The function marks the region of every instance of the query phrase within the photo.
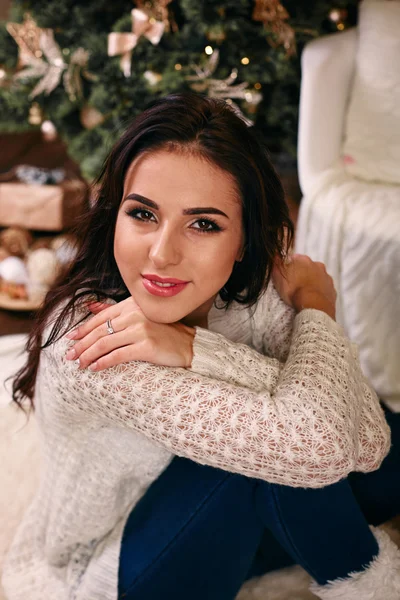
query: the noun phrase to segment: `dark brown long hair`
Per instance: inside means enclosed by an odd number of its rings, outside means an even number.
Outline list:
[[[220,292],[225,308],[233,301],[252,306],[269,283],[274,257],[284,254],[291,245],[293,237],[293,226],[290,220],[282,186],[269,158],[265,145],[255,129],[248,126],[225,101],[190,92],[171,94],[152,102],[128,127],[110,153],[94,186],[97,198],[76,228],[78,243],[76,260],[59,278],[46,296],[44,304],[38,312],[27,342],[28,359],[13,381],[13,400],[21,406],[24,399],[29,399],[32,407],[36,379],[41,351],[67,332],[74,322],[76,307],[83,302],[89,290],[99,301],[109,297],[117,301],[127,298],[129,294],[117,267],[113,254],[114,232],[118,212],[122,198],[125,175],[132,161],[141,154],[163,150],[195,154],[234,176],[241,197],[245,242],[245,250],[241,262],[236,262],[229,280]],[[45,325],[59,304],[68,300],[55,319],[48,340],[42,340]]]

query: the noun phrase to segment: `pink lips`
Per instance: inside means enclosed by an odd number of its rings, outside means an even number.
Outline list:
[[[153,295],[161,297],[171,297],[176,295],[182,291],[186,287],[189,282],[187,282],[173,278],[162,278],[156,275],[148,274],[143,274],[142,277],[144,286],[147,291]],[[160,284],[170,284],[172,285],[161,286]]]

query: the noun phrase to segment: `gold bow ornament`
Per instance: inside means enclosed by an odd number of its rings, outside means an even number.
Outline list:
[[[126,77],[131,76],[131,66],[132,52],[143,34],[154,46],[158,44],[165,30],[165,23],[158,21],[153,17],[151,17],[143,11],[139,9],[132,9],[131,13],[132,19],[132,32],[124,33],[113,32],[108,35],[108,56],[115,56],[121,55],[120,63],[121,69]]]
[[[255,0],[255,4],[252,16],[253,20],[262,22],[265,27],[270,30],[275,37],[268,36],[268,42],[273,47],[277,47],[283,45],[286,51],[286,55],[289,56],[296,54],[296,48],[295,33],[292,27],[286,21],[291,17],[279,0]]]

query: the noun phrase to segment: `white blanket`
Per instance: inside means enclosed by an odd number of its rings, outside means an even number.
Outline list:
[[[18,369],[22,366],[25,360],[25,354],[24,349],[27,339],[27,335],[23,334],[18,335],[14,335],[0,336],[0,406],[6,405],[11,399],[10,391],[11,389],[11,381],[9,381],[5,387],[5,382],[8,377],[15,374]]]
[[[342,325],[350,338],[359,345],[361,363],[364,371],[381,398],[395,410],[400,410],[400,187],[395,185],[365,182],[347,175],[340,166],[335,166],[318,177],[301,203],[295,248],[296,252],[309,255],[313,260],[324,262],[329,274],[333,277],[338,294],[337,319]]]
[[[7,385],[7,390],[4,386],[4,382],[9,375],[13,375],[22,365],[25,359],[24,348],[27,339],[27,335],[0,336],[0,491],[0,573],[2,560],[22,515],[26,509],[38,484],[40,465],[40,454],[37,429],[34,418],[30,418],[28,423],[24,414],[11,404],[11,381]],[[0,600],[4,598],[0,588]]]

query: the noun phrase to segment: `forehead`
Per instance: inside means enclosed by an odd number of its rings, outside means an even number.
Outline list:
[[[202,199],[216,202],[240,204],[240,197],[236,181],[232,175],[198,156],[174,152],[160,151],[155,153],[142,155],[135,159],[127,171],[124,187],[124,195],[134,192],[141,194],[155,201],[161,200],[171,194],[177,199],[181,197],[186,197],[186,203]]]

